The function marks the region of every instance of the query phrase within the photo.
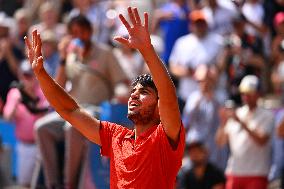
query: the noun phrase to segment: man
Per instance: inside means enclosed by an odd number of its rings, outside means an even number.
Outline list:
[[[137,9],[128,7],[128,12],[132,27],[121,14],[119,17],[129,32],[129,38],[115,37],[117,41],[132,48],[138,49],[143,56],[153,76],[153,82],[149,75],[144,75],[137,78],[133,84],[133,88],[128,103],[128,117],[134,122],[135,128],[133,131],[113,123],[100,121],[87,114],[58,84],[51,79],[42,66],[43,62],[43,58],[40,53],[41,49],[41,44],[40,35],[35,31],[33,32],[32,43],[26,38],[26,42],[29,52],[29,57],[35,74],[38,79],[43,91],[50,103],[61,116],[82,133],[85,137],[101,146],[102,154],[110,157],[111,173],[110,188],[173,188],[175,183],[175,177],[181,165],[184,147],[184,130],[182,125],[174,86],[165,67],[155,52],[151,43],[148,27],[148,14],[144,13],[145,23],[142,24]]]
[[[223,172],[210,162],[208,162],[208,152],[206,147],[203,142],[199,141],[199,139],[197,139],[192,141],[187,145],[188,154],[190,158],[192,165],[191,169],[190,169],[182,174],[181,179],[181,184],[180,188],[183,189],[192,189],[190,188],[199,189],[224,189],[225,187],[225,182],[226,180]]]
[[[218,129],[216,136],[217,144],[222,145],[229,143],[231,153],[227,165],[226,172],[227,178],[226,189],[232,189],[236,188],[243,189],[250,189],[254,188],[261,189],[266,189],[268,183],[267,178],[270,168],[271,144],[270,140],[274,122],[273,115],[270,111],[262,108],[258,106],[257,102],[259,98],[259,88],[260,80],[254,75],[247,75],[242,80],[239,87],[244,105],[242,107],[235,109],[231,107],[220,113],[221,117],[221,125]]]
[[[219,126],[219,118],[218,111],[220,107],[220,102],[218,102],[216,91],[216,73],[217,75],[216,67],[200,64],[196,69],[194,76],[199,85],[199,89],[192,93],[188,98],[185,106],[183,110],[183,123],[186,129],[186,141],[187,143],[197,138],[199,138],[204,144],[209,151],[209,161],[213,163],[221,169],[224,170],[226,165],[227,159],[227,148],[220,148],[216,145],[215,138],[216,132]]]
[[[174,46],[169,59],[169,64],[170,70],[173,75],[179,79],[179,84],[178,93],[183,101],[185,102],[188,96],[193,92],[198,89],[198,83],[194,80],[193,75],[195,71],[197,66],[201,64],[212,65],[216,63],[216,59],[218,54],[222,47],[222,36],[209,32],[208,25],[206,18],[204,14],[201,10],[195,10],[190,13],[189,17],[191,22],[191,27],[192,33],[188,34],[177,39]]]

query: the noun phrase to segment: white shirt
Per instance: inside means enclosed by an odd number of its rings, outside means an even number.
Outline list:
[[[226,7],[224,7],[220,5],[215,9],[217,10],[213,10],[208,6],[204,7],[202,10],[204,13],[210,29],[213,32],[215,32],[221,35],[227,34],[231,33],[233,29],[232,26],[232,21],[233,17],[238,13],[235,11],[233,11]]]
[[[229,139],[229,144],[231,153],[228,162],[226,170],[226,174],[230,175],[239,176],[267,176],[269,172],[271,160],[271,144],[270,139],[266,144],[261,146],[255,142],[245,129],[241,128],[240,123],[232,119],[229,119],[225,127],[225,131],[228,135]],[[252,130],[257,129],[262,132],[270,136],[273,130],[274,120],[272,112],[268,110],[260,108],[257,108],[251,117],[247,124],[248,128]],[[245,121],[248,115],[249,111],[248,106],[244,106],[237,109],[237,115],[241,121]]]
[[[195,69],[198,65],[203,64],[215,64],[217,56],[223,44],[223,40],[222,36],[218,35],[219,34],[208,33],[208,35],[202,39],[198,38],[195,34],[190,34],[180,37],[176,42],[174,46],[169,60],[171,65],[181,65],[188,68]],[[178,92],[181,98],[185,101],[190,94],[194,91],[198,89],[198,86],[195,80],[190,77],[183,77],[185,78],[180,78],[179,83],[179,87]]]
[[[264,10],[261,3],[250,3],[248,2],[244,4],[242,8],[242,12],[246,19],[253,23],[257,25],[262,25],[264,16]],[[257,29],[256,31],[252,26],[247,25],[246,27],[246,31],[250,34],[256,36],[258,33]]]

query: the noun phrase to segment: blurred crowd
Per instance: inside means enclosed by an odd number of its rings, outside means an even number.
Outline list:
[[[140,13],[147,11],[150,15],[150,28],[152,44],[168,69],[176,86],[183,123],[186,129],[186,146],[182,168],[177,178],[177,189],[263,189],[267,188],[284,189],[284,27],[284,0],[71,0],[0,0],[0,114],[2,118],[15,123],[16,127],[15,132],[17,140],[17,184],[24,187],[55,189],[92,188],[83,181],[88,171],[88,149],[89,143],[50,107],[40,89],[27,59],[24,41],[24,36],[29,36],[35,28],[41,35],[44,66],[49,74],[64,88],[90,113],[98,117],[103,117],[100,107],[101,103],[107,103],[112,107],[119,105],[126,110],[131,80],[140,74],[147,73],[148,69],[139,53],[113,41],[113,37],[118,35],[127,37],[127,32],[118,19],[118,14],[125,14],[128,6],[138,7]],[[37,165],[43,168],[44,184],[40,185],[33,181],[38,180]],[[128,120],[123,119],[119,122],[129,127],[133,126]],[[0,175],[0,186],[5,184]],[[2,151],[0,147],[0,161]]]

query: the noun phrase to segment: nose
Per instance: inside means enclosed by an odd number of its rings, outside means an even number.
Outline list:
[[[133,99],[137,99],[139,94],[138,91],[133,91],[135,92],[132,92],[130,96],[132,100]]]

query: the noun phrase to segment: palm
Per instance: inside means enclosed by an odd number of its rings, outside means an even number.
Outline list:
[[[128,13],[132,27],[121,14],[119,17],[122,22],[128,31],[129,35],[129,39],[124,38],[120,36],[119,37],[115,37],[115,41],[116,40],[123,44],[135,49],[142,50],[143,48],[147,48],[151,43],[150,37],[148,29],[148,15],[146,12],[144,15],[144,24],[141,23],[141,20],[137,9],[135,8],[132,10],[129,6],[128,11]]]
[[[43,60],[41,52],[41,41],[40,36],[35,29],[32,33],[32,43],[26,36],[25,38],[25,42],[26,44],[29,61],[34,71],[37,72],[41,69],[43,68]]]

